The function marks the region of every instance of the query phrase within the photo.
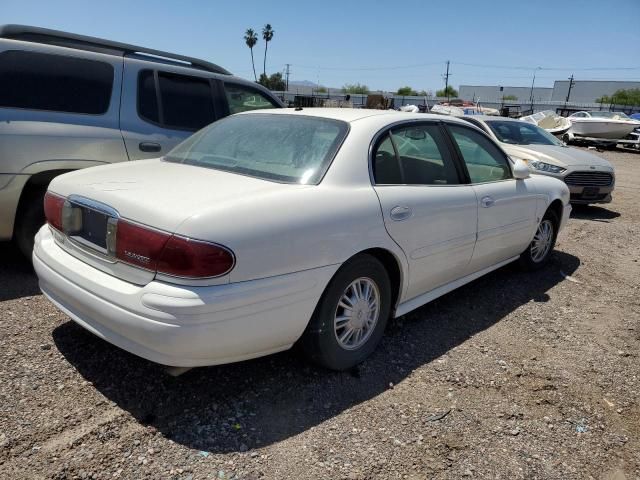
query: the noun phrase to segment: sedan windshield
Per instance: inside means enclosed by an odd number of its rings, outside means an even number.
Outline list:
[[[562,142],[545,130],[535,125],[523,122],[490,120],[486,122],[496,136],[501,142],[509,144],[524,145],[534,144],[541,145],[562,145]]]
[[[177,146],[166,156],[165,160],[216,169],[284,183],[315,184],[319,183],[348,132],[348,124],[341,121],[323,118],[286,114],[243,114],[229,117],[218,121],[198,132]]]

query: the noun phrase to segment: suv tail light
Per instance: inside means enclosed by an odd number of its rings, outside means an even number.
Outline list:
[[[49,224],[56,229],[62,231],[63,229],[62,221],[63,209],[65,198],[59,196],[47,191],[44,198],[44,211],[47,222]]]
[[[217,277],[226,274],[234,267],[235,257],[229,249],[220,245],[158,231],[123,220],[118,220],[116,239],[116,258],[124,262],[171,276],[191,279]]]

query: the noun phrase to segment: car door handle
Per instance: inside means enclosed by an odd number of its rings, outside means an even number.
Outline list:
[[[407,219],[412,216],[412,211],[410,207],[406,206],[396,206],[390,210],[390,214],[391,218],[396,221],[401,221]]]
[[[139,145],[139,149],[143,152],[159,152],[161,149],[161,145],[157,143],[149,142],[141,142]]]
[[[490,196],[486,196],[481,199],[481,203],[482,207],[487,208],[488,208],[494,205],[495,204],[495,200],[491,197]]]

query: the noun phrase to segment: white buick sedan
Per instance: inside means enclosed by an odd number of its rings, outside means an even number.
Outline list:
[[[352,109],[257,110],[218,121],[195,134],[163,158],[87,169],[59,176],[50,185],[44,204],[48,223],[37,234],[33,260],[43,293],[77,323],[100,337],[139,356],[165,365],[189,367],[233,362],[285,350],[298,342],[310,359],[332,369],[347,369],[364,360],[378,345],[389,317],[398,317],[515,259],[530,270],[544,265],[570,212],[568,187],[558,179],[531,175],[524,162],[512,162],[485,132],[459,119],[432,115]]]

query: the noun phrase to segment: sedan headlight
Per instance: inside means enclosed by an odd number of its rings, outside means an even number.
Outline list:
[[[562,173],[567,170],[565,168],[550,164],[537,160],[531,160],[527,163],[532,169],[545,172],[558,174]]]

